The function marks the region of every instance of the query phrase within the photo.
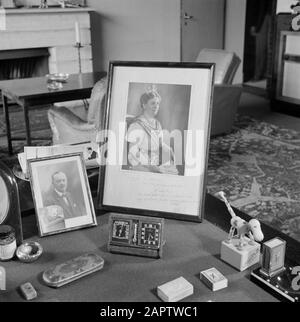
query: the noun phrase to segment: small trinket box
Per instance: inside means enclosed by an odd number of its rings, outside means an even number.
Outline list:
[[[51,287],[58,288],[63,286],[83,277],[93,273],[102,269],[104,265],[104,260],[98,255],[93,253],[89,253],[78,257],[56,266],[48,270],[43,273],[43,279],[46,284]]]
[[[31,283],[26,283],[20,286],[20,290],[22,294],[27,301],[33,300],[33,299],[37,298],[37,293],[35,289],[34,288]]]
[[[11,260],[14,256],[17,248],[15,232],[14,228],[8,225],[0,225],[0,261],[6,261]]]
[[[212,268],[201,272],[200,275],[200,279],[213,291],[217,291],[226,288],[228,285],[228,281],[216,268]]]
[[[286,245],[286,241],[283,240],[278,237],[264,243],[263,246],[262,267],[260,271],[263,274],[269,277],[272,277],[278,274],[279,274],[285,270],[285,259]]]
[[[245,237],[245,241],[248,243],[240,251],[239,246],[240,240],[237,238],[233,238],[230,243],[223,241],[221,247],[221,260],[227,263],[236,268],[240,271],[243,271],[260,262],[260,244],[256,242],[250,243],[250,239]]]
[[[182,277],[179,278],[162,285],[157,288],[157,295],[165,302],[177,302],[193,294],[194,290],[193,285],[187,281],[187,280]]]

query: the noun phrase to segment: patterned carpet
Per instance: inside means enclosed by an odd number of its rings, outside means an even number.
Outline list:
[[[300,241],[300,132],[283,129],[273,125],[256,121],[252,119],[243,117],[236,122],[234,132],[226,136],[213,139],[211,143],[210,150],[208,177],[208,192],[214,194],[222,190],[226,192],[228,198],[233,206]]]

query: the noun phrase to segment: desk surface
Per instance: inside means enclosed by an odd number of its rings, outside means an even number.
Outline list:
[[[38,77],[22,79],[8,80],[0,81],[0,88],[3,92],[5,94],[11,97],[19,99],[27,99],[47,97],[55,97],[59,94],[69,94],[75,91],[78,92],[86,90],[91,90],[97,81],[107,74],[104,72],[95,72],[93,73],[73,74],[69,76],[68,82],[63,83],[63,88],[56,91],[52,91],[48,90],[47,85],[47,81],[46,77]]]
[[[157,286],[176,278],[182,276],[194,285],[194,294],[185,300],[189,302],[197,302],[216,301],[220,302],[239,301],[252,302],[252,301],[267,302],[277,300],[249,280],[249,271],[241,273],[220,260],[219,255],[221,241],[226,238],[226,233],[220,229],[206,221],[200,224],[170,220],[166,220],[166,236],[167,242],[164,248],[164,255],[162,259],[157,260],[139,257],[112,254],[107,251],[108,231],[108,214],[98,217],[98,227],[66,233],[41,239],[34,237],[29,239],[39,241],[44,249],[44,253],[38,261],[32,264],[25,264],[15,261],[0,263],[6,269],[7,277],[7,292],[0,292],[0,301],[23,301],[17,290],[18,286],[26,282],[31,282],[37,290],[39,295],[37,301],[55,301],[126,302],[160,302],[155,290]],[[104,258],[105,262],[104,268],[100,271],[59,289],[52,289],[43,284],[41,277],[43,271],[55,265],[92,250]],[[229,288],[213,293],[199,279],[200,271],[216,266],[229,280]],[[31,216],[23,219],[23,224],[25,236],[37,234],[32,229],[35,225],[35,218]]]

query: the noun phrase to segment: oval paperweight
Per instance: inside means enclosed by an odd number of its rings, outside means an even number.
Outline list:
[[[52,268],[48,270],[43,273],[43,280],[46,285],[54,288],[58,288],[63,286],[88,275],[96,272],[102,269],[104,265],[104,259],[98,255],[94,253],[88,253],[67,261]]]

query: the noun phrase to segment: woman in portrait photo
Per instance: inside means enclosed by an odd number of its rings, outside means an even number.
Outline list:
[[[175,164],[175,156],[172,148],[163,141],[163,132],[161,124],[156,117],[159,111],[161,100],[161,96],[153,87],[152,89],[142,94],[140,98],[140,104],[141,112],[139,116],[133,118],[129,123],[126,139],[128,143],[128,162],[131,170],[178,175],[178,171]]]

